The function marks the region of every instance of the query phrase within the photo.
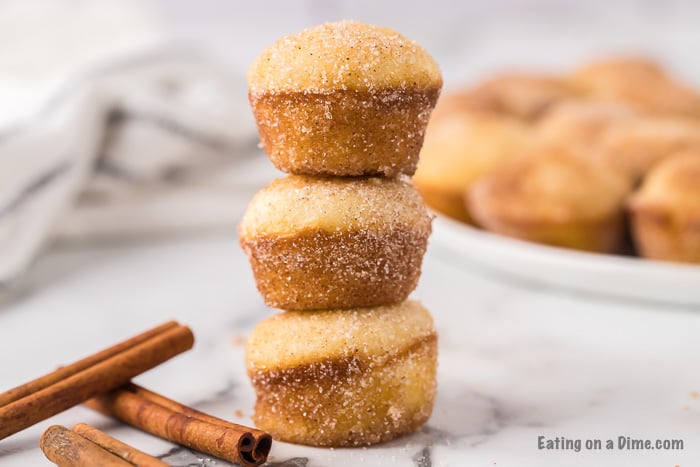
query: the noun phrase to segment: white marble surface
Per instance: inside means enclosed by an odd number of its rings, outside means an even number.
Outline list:
[[[700,460],[700,309],[634,301],[617,301],[508,278],[459,258],[435,236],[425,259],[422,280],[414,295],[433,312],[440,335],[438,394],[433,415],[421,433],[368,449],[317,449],[275,442],[270,456],[271,466],[465,466],[572,467],[577,466],[698,467]],[[135,379],[138,383],[207,412],[249,424],[255,397],[245,375],[242,341],[255,323],[273,312],[263,305],[233,231],[114,245],[51,248],[7,297],[0,299],[0,391],[16,385],[167,320],[176,319],[193,327],[197,341],[193,350]],[[430,2],[398,2],[350,1],[282,3],[272,8],[269,2],[202,2],[152,0],[157,6],[170,5],[164,15],[186,42],[197,42],[240,73],[264,45],[284,34],[328,19],[349,18],[389,25],[424,44],[442,65],[449,88],[496,70],[515,67],[561,69],[608,51],[643,51],[657,57],[688,78],[700,81],[700,70],[688,57],[689,44],[697,43],[700,10],[694,1],[578,2],[578,10],[564,0],[525,2]],[[41,431],[51,424],[91,423],[142,449],[179,466],[223,466],[227,463],[195,454],[78,407],[0,442],[0,467],[50,465],[37,447]],[[538,450],[538,436],[604,440],[625,436],[644,439],[682,439],[684,450]]]
[[[305,466],[465,466],[676,466],[700,466],[700,399],[694,391],[700,391],[700,310],[604,299],[511,280],[484,269],[456,261],[449,247],[434,240],[426,257],[421,283],[414,295],[433,312],[440,335],[439,389],[433,416],[421,433],[368,449],[316,449],[275,442],[270,456],[271,465]],[[108,246],[54,249],[39,260],[25,281],[0,311],[0,389],[9,388],[173,317],[193,327],[196,337],[195,349],[135,379],[147,387],[208,412],[248,424],[255,396],[245,376],[242,340],[257,321],[273,312],[263,306],[233,231],[194,237]],[[77,407],[0,442],[0,466],[49,465],[38,448],[38,435],[50,424],[94,423],[117,437],[158,456],[170,452],[175,446]],[[615,439],[620,435],[648,439],[683,439],[683,451],[580,450],[549,451],[537,449],[539,436],[575,439]],[[165,459],[175,465],[227,465],[221,461],[178,450]]]

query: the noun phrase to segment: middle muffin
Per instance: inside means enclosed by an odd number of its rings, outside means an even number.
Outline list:
[[[249,258],[258,288],[268,306],[290,310],[342,309],[396,304],[404,301],[416,286],[420,275],[422,260],[431,230],[431,219],[417,190],[408,182],[398,179],[370,178],[320,178],[304,176],[291,176],[271,182],[253,198],[239,228],[241,246]]]

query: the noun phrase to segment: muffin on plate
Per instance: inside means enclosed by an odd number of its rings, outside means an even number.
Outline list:
[[[692,89],[677,81],[665,73],[663,69],[653,61],[639,58],[620,58],[594,62],[576,71],[569,77],[571,85],[584,95],[592,96],[599,99],[609,99],[623,102],[640,110],[661,115],[679,115],[689,117],[700,117],[700,95]]]
[[[636,184],[656,164],[666,157],[680,151],[695,149],[700,150],[700,120],[675,117],[643,117],[620,122],[606,129],[600,137],[600,147],[605,156],[613,163],[627,173]]]
[[[632,231],[638,251],[645,257],[660,260],[693,263],[700,263],[700,150],[680,152],[665,159],[651,169],[645,178],[641,187],[630,199],[628,205],[632,221]]]
[[[633,118],[640,114],[628,106],[618,102],[587,99],[561,101],[554,106],[540,118],[535,128],[536,135],[539,141],[549,144],[582,146],[590,149],[595,146],[601,135],[609,128],[613,127],[622,122]]]
[[[454,100],[460,101],[461,96],[457,95],[441,99],[429,124],[417,171],[413,179],[415,184],[430,207],[453,218],[467,222],[471,222],[471,216],[463,200],[465,191],[470,185],[502,164],[524,148],[530,140],[528,126],[517,119],[504,115],[474,111]]]
[[[477,86],[472,90],[463,94],[470,108],[477,110],[488,111],[509,116],[527,121],[535,121],[549,109],[560,101],[573,97],[576,90],[563,78],[547,75],[510,73],[500,75],[485,81]]]
[[[630,189],[629,181],[620,173],[611,169],[597,159],[588,157],[567,147],[543,146],[532,150],[526,155],[509,162],[474,184],[468,192],[466,200],[477,224],[487,229],[504,235],[545,244],[597,252],[615,252],[620,246],[623,230],[623,212],[624,200]]]

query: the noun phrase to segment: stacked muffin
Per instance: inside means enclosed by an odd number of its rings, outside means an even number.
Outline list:
[[[342,22],[322,25],[282,39],[263,52],[248,71],[249,95],[264,148],[276,167],[292,175],[273,182],[254,197],[239,228],[241,244],[249,258],[259,290],[268,306],[288,310],[260,323],[247,341],[247,370],[257,394],[254,422],[280,440],[320,446],[369,445],[417,430],[430,416],[435,390],[437,339],[430,314],[418,303],[406,299],[417,284],[432,222],[420,196],[407,177],[415,171],[427,121],[443,84],[438,67],[423,48],[391,30],[353,22]]]

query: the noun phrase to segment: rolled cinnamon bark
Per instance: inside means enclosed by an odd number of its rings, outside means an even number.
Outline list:
[[[159,327],[155,333],[151,331],[147,333],[148,337],[144,341],[138,337],[127,341],[125,345],[119,345],[95,355],[100,358],[88,357],[86,364],[82,361],[70,366],[70,370],[66,376],[64,370],[60,369],[41,378],[1,394],[0,398],[11,402],[0,406],[0,439],[4,438],[87,400],[96,395],[125,384],[133,377],[162,363],[176,355],[192,348],[194,341],[194,336],[188,327],[179,325],[171,326],[166,324],[165,328]]]
[[[257,466],[265,462],[269,453],[272,441],[270,436],[264,432],[222,420],[202,413],[133,384],[123,387],[98,396],[86,402],[87,406],[101,413],[118,419],[157,436],[243,466]]]
[[[72,428],[72,431],[100,446],[115,455],[138,467],[169,467],[168,464],[133,447],[104,433],[96,428],[84,423],[79,423]]]
[[[132,464],[111,453],[93,442],[59,425],[53,425],[48,428],[41,437],[40,446],[46,457],[60,467],[134,467]]]

